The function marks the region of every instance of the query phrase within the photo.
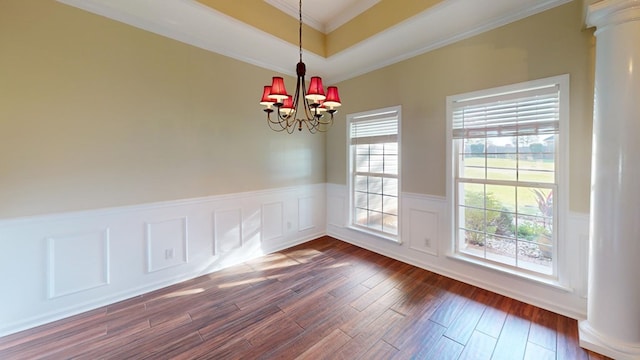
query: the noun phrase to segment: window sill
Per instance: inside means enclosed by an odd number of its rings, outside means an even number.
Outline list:
[[[391,242],[395,244],[401,245],[402,243],[400,240],[399,236],[394,237],[394,236],[368,229],[353,225],[348,225],[347,227],[348,229],[356,231],[362,233],[387,241]]]
[[[496,272],[520,279],[523,279],[537,284],[541,284],[547,286],[570,293],[574,293],[574,289],[561,283],[556,279],[542,275],[538,276],[538,275],[522,272],[513,269],[482,261],[475,259],[472,257],[459,254],[447,253],[447,258],[481,267]]]

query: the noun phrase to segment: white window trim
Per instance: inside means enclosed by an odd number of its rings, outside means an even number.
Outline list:
[[[570,79],[569,74],[556,76],[488,89],[480,90],[446,97],[446,115],[447,119],[446,136],[446,185],[449,240],[446,255],[451,258],[457,259],[486,268],[513,275],[570,291],[570,263],[567,240],[569,239],[567,232],[569,220],[569,190],[570,166],[569,162],[570,140],[569,124],[570,120]],[[556,225],[557,237],[554,252],[554,276],[536,274],[505,265],[504,266],[482,261],[456,252],[456,227],[455,180],[456,170],[453,156],[455,152],[452,132],[453,124],[453,105],[455,101],[506,93],[544,86],[556,83],[559,87],[559,137],[557,150],[558,172],[558,195],[555,199],[558,213],[557,217],[558,221]]]
[[[347,228],[369,235],[399,244],[402,244],[401,238],[402,228],[402,207],[401,203],[402,185],[402,152],[401,148],[402,130],[402,118],[401,105],[388,107],[363,112],[348,114],[346,115],[347,123],[346,129],[347,151],[347,173],[348,203],[348,209]],[[355,225],[353,217],[354,198],[353,183],[353,158],[350,132],[352,119],[367,116],[383,113],[396,111],[398,120],[398,132],[397,136],[398,150],[398,210],[398,232],[397,236],[372,229]]]

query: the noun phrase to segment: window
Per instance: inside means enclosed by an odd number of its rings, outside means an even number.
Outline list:
[[[454,248],[457,255],[500,267],[553,278],[557,276],[558,229],[562,225],[566,193],[563,171],[568,168],[566,161],[566,151],[561,151],[568,137],[568,75],[564,75],[495,89],[448,97],[447,106],[451,152],[450,190],[454,219]]]
[[[393,107],[370,112],[348,115],[349,169],[350,211],[350,224],[354,228],[371,232],[394,240],[398,239],[399,197],[399,166],[400,162],[399,135],[400,107]]]

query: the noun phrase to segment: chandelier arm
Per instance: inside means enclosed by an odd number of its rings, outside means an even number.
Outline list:
[[[311,134],[314,134],[320,132],[326,132],[330,129],[328,127],[324,126],[322,126],[326,124],[322,123],[315,122],[313,123],[309,123],[307,124],[307,128]]]
[[[295,123],[296,125],[295,117],[294,120],[292,123],[288,124],[287,128],[287,132],[288,134],[292,134],[295,130],[296,128]]]
[[[278,117],[279,121],[273,121],[270,123],[279,125],[279,127],[278,129],[274,129],[273,126],[270,125],[271,128],[278,132],[282,132],[285,131],[290,134],[291,134],[289,124],[286,119],[279,115]]]
[[[301,87],[302,91],[302,104],[301,104],[304,108],[304,119],[303,120],[309,122],[313,122],[317,119],[316,115],[316,111],[309,101],[306,97],[306,81],[303,75],[299,77],[298,84],[296,88],[297,92]]]
[[[303,100],[304,114],[307,121],[311,121],[311,120],[316,117],[312,115],[311,107],[306,96],[306,85],[305,80],[306,79],[302,78],[302,84]]]
[[[333,122],[333,114],[330,114],[330,117],[327,119],[325,119],[324,115],[320,118],[318,119],[318,123],[320,124],[327,125],[331,125]]]
[[[281,131],[286,130],[290,134],[294,131],[290,131],[290,129],[295,123],[295,119],[293,114],[289,115],[282,115],[279,106],[275,111],[278,113],[277,120],[271,120],[269,112],[267,115],[269,125],[271,129],[278,132],[283,132]],[[272,126],[272,124],[281,126],[279,129]]]
[[[314,134],[316,134],[318,131],[319,130],[315,127],[310,127],[312,128],[308,128],[309,133]]]
[[[279,124],[283,130],[295,124],[295,112],[288,113],[290,114],[288,115],[284,114],[280,111],[280,107],[277,107],[275,111],[276,113],[277,111],[277,120],[272,120],[270,119],[270,115],[269,113],[267,114],[269,122],[273,124]]]
[[[315,121],[313,125],[313,132],[324,132],[328,131],[328,128],[325,126],[328,125],[322,122],[316,121]]]
[[[294,112],[293,111],[292,116],[296,122],[300,120],[297,118],[299,111],[300,90],[301,84],[302,86],[302,91],[303,99],[305,94],[304,85],[304,71],[301,70],[300,66],[298,66],[297,78],[296,87],[293,100]]]
[[[310,119],[307,122],[307,129],[313,134],[314,134],[319,131],[320,132],[324,132],[328,130],[322,125],[326,125],[325,123],[320,121],[320,117],[317,117],[317,116]]]
[[[271,118],[271,114],[273,111],[274,110],[267,112],[267,122],[270,124],[275,124],[279,123],[277,121],[273,121]],[[276,108],[275,112],[276,112],[280,111]]]
[[[287,118],[288,119],[286,115],[283,115],[279,110],[278,114],[278,118],[277,123],[281,125],[281,127],[283,123],[286,124],[288,124]]]
[[[304,119],[296,119],[297,126],[296,127],[297,129],[301,131],[303,127],[303,123],[306,128],[310,127],[308,126],[308,122]]]
[[[320,118],[317,118],[317,120],[315,126],[319,132],[326,132],[333,124],[333,114],[331,114],[331,116],[328,120],[324,121],[320,119],[324,119],[324,116]]]
[[[270,116],[270,113],[267,114],[267,118],[270,124],[278,124],[283,128],[285,127],[282,125],[285,119],[281,114],[280,111],[279,107],[277,108],[276,108],[275,112],[277,112],[276,119],[277,120],[272,120]]]
[[[281,124],[282,127],[286,128],[289,133],[292,133],[288,130],[295,124],[295,119],[292,117],[285,117]]]
[[[286,129],[286,128],[281,125],[281,123],[272,121],[268,116],[267,120],[268,120],[267,122],[270,129],[277,132],[281,132]],[[280,128],[278,128],[274,127],[275,124],[279,124],[280,126]]]

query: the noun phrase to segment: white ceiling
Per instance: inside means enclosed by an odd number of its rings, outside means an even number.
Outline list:
[[[305,52],[303,58],[309,75],[317,75],[325,78],[325,84],[330,84],[357,76],[492,29],[568,2],[573,0],[446,0],[436,6],[328,58]],[[294,76],[298,55],[297,46],[241,22],[227,15],[214,10],[193,0],[57,0],[64,3],[180,41],[255,65]],[[331,3],[352,6],[357,16],[358,6],[372,6],[375,0],[307,0],[308,4],[303,2],[303,8]],[[322,22],[332,13],[328,9],[325,15],[316,15],[319,24],[330,25]],[[295,3],[297,0],[270,0],[283,3]]]
[[[303,18],[303,22],[319,31],[327,34],[344,24],[382,0],[306,0],[302,2]],[[299,20],[299,0],[264,0],[264,1]]]

